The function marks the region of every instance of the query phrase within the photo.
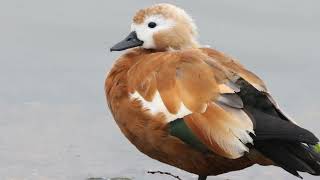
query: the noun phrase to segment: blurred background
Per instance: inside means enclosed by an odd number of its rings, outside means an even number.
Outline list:
[[[301,1],[297,0],[264,0],[258,1],[246,0],[182,1],[118,0],[114,1],[102,0],[30,0],[26,1],[12,0],[0,0],[0,180],[79,180],[91,177],[126,177],[140,180],[161,179],[172,179],[171,177],[145,174],[147,170],[156,170],[169,171],[186,180],[196,179],[193,175],[153,160],[138,152],[121,133],[107,108],[104,95],[104,78],[113,63],[122,52],[109,53],[109,48],[128,34],[132,17],[138,9],[160,2],[170,2],[183,8],[191,14],[199,28],[200,42],[222,51],[238,59],[247,67],[263,78],[284,110],[288,112],[299,123],[319,136],[320,120],[320,86],[318,81],[320,60],[320,2],[316,0]],[[294,179],[294,177],[279,168],[254,166],[245,170],[208,178],[212,180],[267,180]],[[318,178],[303,174],[306,180],[314,180]]]

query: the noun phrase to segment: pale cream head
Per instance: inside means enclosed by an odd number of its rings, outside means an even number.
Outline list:
[[[164,50],[172,48],[173,49],[182,49],[189,48],[198,47],[197,36],[197,29],[194,23],[192,18],[182,9],[173,5],[169,4],[159,4],[143,9],[139,10],[135,15],[131,27],[131,31],[134,32],[135,31],[138,39],[143,41],[142,47],[147,49],[151,49]]]

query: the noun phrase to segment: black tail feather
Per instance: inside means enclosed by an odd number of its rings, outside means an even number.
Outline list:
[[[256,136],[253,136],[254,142],[254,147],[264,155],[273,161],[278,165],[290,173],[302,179],[298,172],[306,172],[315,175],[320,175],[320,155],[312,148],[307,145],[311,146],[316,144],[320,141],[313,133],[290,122],[280,119],[277,117],[267,114],[247,105],[245,109],[250,113],[255,121],[255,132]]]
[[[320,159],[316,156],[312,155],[317,152],[315,152],[310,148],[303,144],[299,143],[292,143],[283,141],[273,140],[267,141],[256,141],[254,147],[278,165],[290,173],[300,178],[303,178],[299,175],[298,171],[302,172],[306,172],[315,175],[320,175]]]
[[[258,90],[245,80],[241,78],[236,82],[239,87],[240,85],[240,90],[237,94],[241,99],[243,101],[244,109],[250,116],[253,122],[254,126],[255,135],[252,136],[254,141],[254,148],[261,152],[265,156],[273,161],[277,165],[296,176],[302,178],[298,172],[306,172],[315,175],[320,175],[320,153],[318,151],[320,145],[312,147],[318,143],[319,143],[319,139],[311,132],[293,123],[278,110],[265,93]]]
[[[300,159],[311,167],[314,172],[308,172],[311,174],[316,175],[320,175],[320,154],[314,151],[315,150],[311,147],[300,143],[292,144],[293,143],[289,144],[288,143],[287,147],[296,157]]]
[[[258,110],[253,107],[248,106],[244,109],[249,112],[253,118],[252,118],[255,122],[255,127],[254,128],[256,136],[254,139],[258,141],[275,139],[280,140],[292,142],[301,142],[314,145],[318,143],[319,139],[312,133],[304,128],[300,127],[293,123],[288,121],[283,120],[278,117],[273,116]]]

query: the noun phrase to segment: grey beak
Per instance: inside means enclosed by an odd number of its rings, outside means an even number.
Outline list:
[[[122,41],[118,43],[111,48],[110,47],[110,51],[120,51],[135,47],[140,46],[144,45],[143,44],[143,41],[139,40],[135,31],[132,32]]]

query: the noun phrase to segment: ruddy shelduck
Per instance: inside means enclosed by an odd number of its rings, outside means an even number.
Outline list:
[[[120,51],[130,49],[115,62],[105,81],[105,91],[108,105],[116,122],[125,136],[142,152],[152,158],[184,170],[198,175],[200,180],[205,180],[207,176],[220,174],[245,168],[255,164],[266,165],[274,165],[282,168],[297,177],[301,177],[298,172],[305,172],[315,175],[320,175],[320,157],[318,139],[313,133],[299,126],[280,109],[268,91],[264,82],[234,59],[216,50],[202,47],[197,40],[197,28],[191,17],[182,9],[170,4],[159,4],[140,10],[134,16],[129,36],[111,48],[111,51]]]

